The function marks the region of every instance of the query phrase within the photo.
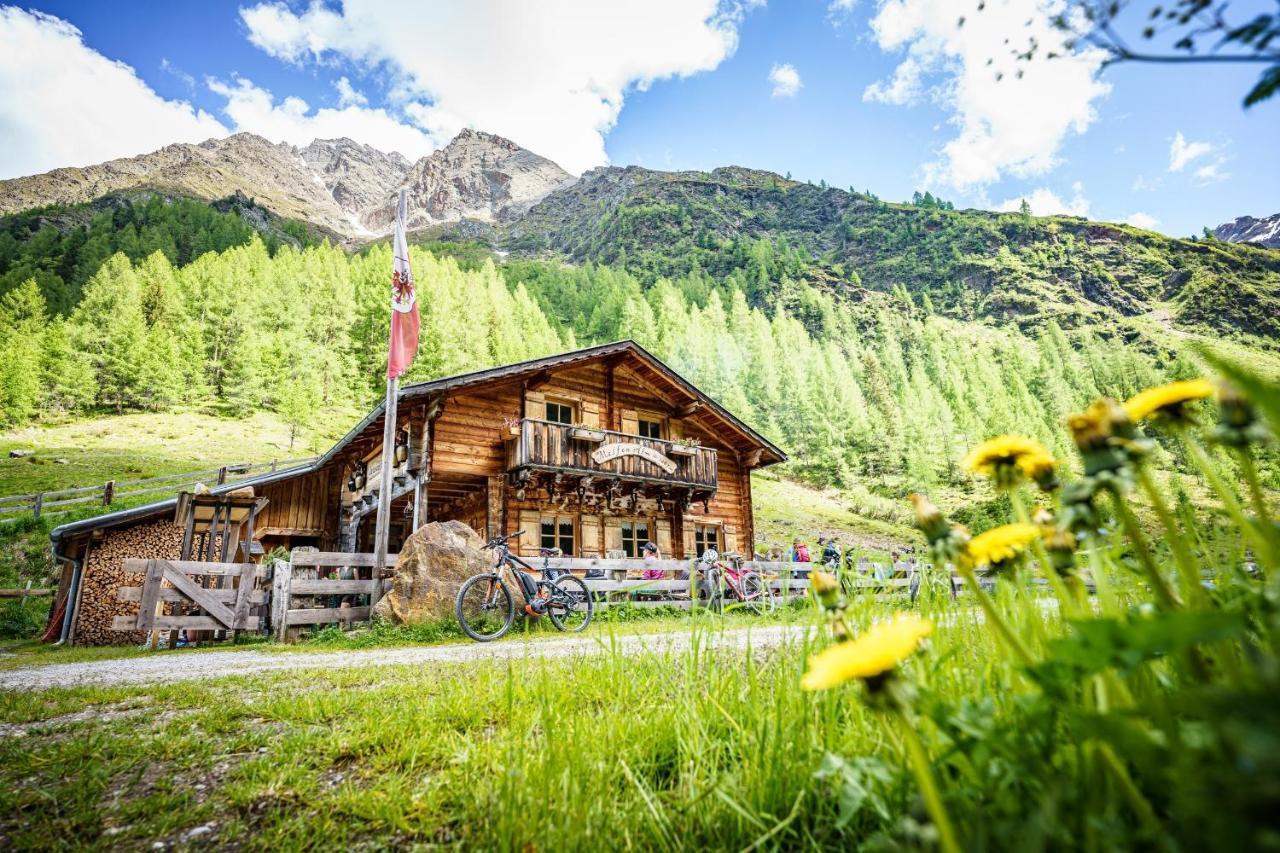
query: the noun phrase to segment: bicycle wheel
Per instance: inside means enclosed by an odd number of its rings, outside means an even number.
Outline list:
[[[497,639],[507,632],[514,621],[515,607],[509,590],[497,574],[480,574],[470,578],[460,587],[456,601],[456,616],[465,633],[475,640],[482,642]]]
[[[548,605],[548,614],[555,627],[564,632],[580,632],[585,629],[592,619],[593,611],[593,603],[589,590],[581,579],[572,575],[565,575],[551,582],[551,599]]]
[[[741,595],[745,606],[753,612],[758,614],[772,611],[777,604],[769,587],[760,576],[752,572],[748,572],[741,577]]]

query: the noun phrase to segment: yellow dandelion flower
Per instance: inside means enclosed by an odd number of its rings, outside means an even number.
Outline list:
[[[836,575],[820,570],[813,571],[812,586],[815,594],[823,605],[829,609],[837,608],[840,588]]]
[[[1026,475],[1023,465],[1034,460],[1037,466],[1043,465],[1043,459],[1052,462],[1053,456],[1037,440],[1017,435],[1004,435],[987,440],[973,450],[964,461],[965,468],[976,473],[982,473],[992,477],[999,486],[1006,487],[1016,485],[1021,475]]]
[[[1031,454],[1025,455],[1019,459],[1017,464],[1020,470],[1030,479],[1036,480],[1053,475],[1058,465],[1058,461],[1050,454],[1046,452],[1042,454]]]
[[[1144,390],[1124,403],[1124,407],[1132,421],[1139,421],[1157,415],[1165,416],[1177,420],[1183,419],[1183,407],[1188,403],[1211,396],[1214,392],[1214,385],[1207,379],[1195,379],[1169,383]]]
[[[890,621],[876,624],[852,641],[841,642],[810,658],[801,684],[806,690],[829,689],[853,679],[868,679],[884,674],[908,657],[932,630],[933,624],[930,620],[911,614],[901,614]]]
[[[991,529],[973,537],[966,546],[966,556],[974,567],[988,566],[997,567],[1017,557],[1040,535],[1040,530],[1036,525],[1027,523],[1012,523]]]

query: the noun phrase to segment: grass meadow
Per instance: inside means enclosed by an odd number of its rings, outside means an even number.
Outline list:
[[[301,671],[162,685],[0,692],[0,840],[9,848],[159,849],[210,844],[236,849],[393,848],[648,850],[1263,850],[1280,848],[1280,532],[1274,508],[1274,451],[1265,445],[1280,428],[1280,389],[1225,363],[1230,385],[1192,379],[1152,389],[1122,403],[1103,399],[1068,421],[1080,459],[1070,465],[1021,435],[998,436],[977,446],[964,464],[1000,492],[1008,517],[973,533],[919,494],[912,514],[934,566],[953,564],[967,585],[958,597],[929,582],[918,597],[843,593],[838,579],[817,572],[811,601],[753,624],[742,614],[600,620],[591,652],[553,657]],[[416,633],[382,626],[352,636],[326,631],[290,653],[414,642],[457,642],[441,624]],[[1155,435],[1199,478],[1202,502],[1173,504],[1150,469]],[[783,621],[805,628],[742,648],[720,632]],[[624,648],[620,637],[649,630],[686,633],[685,645]],[[56,653],[18,651],[30,660],[54,660]]]

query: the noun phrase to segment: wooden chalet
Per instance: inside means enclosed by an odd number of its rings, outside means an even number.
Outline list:
[[[654,540],[665,558],[692,558],[708,547],[751,555],[754,541],[750,471],[787,459],[783,452],[638,344],[624,341],[402,387],[399,393],[389,550],[394,554],[413,529],[430,521],[456,519],[489,536],[523,530],[518,553],[534,556],[540,547],[554,547],[573,557],[639,558],[644,541]],[[252,485],[260,504],[249,537],[262,547],[244,548],[245,554],[311,545],[323,551],[372,552],[384,429],[382,404],[313,463],[212,490],[215,495]],[[52,534],[55,555],[67,565],[60,594],[75,594],[66,622],[84,636],[86,618],[98,625],[129,610],[116,596],[123,557],[121,542],[148,536],[147,557],[177,559],[185,546],[174,499],[60,526]]]

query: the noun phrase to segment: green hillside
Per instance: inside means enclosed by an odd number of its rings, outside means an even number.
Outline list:
[[[1101,394],[1124,398],[1153,383],[1204,373],[1196,347],[1207,346],[1280,378],[1273,306],[1280,254],[1210,241],[1178,241],[1120,226],[946,209],[934,200],[906,206],[739,169],[692,175],[609,169],[553,195],[491,242],[428,243],[413,249],[422,313],[422,344],[408,381],[427,379],[620,338],[637,339],[792,454],[783,477],[844,491],[865,517],[900,525],[901,499],[922,488],[966,504],[967,522],[979,530],[1000,512],[958,465],[966,449],[985,436],[1013,432],[1034,436],[1066,457],[1064,418]],[[240,419],[267,412],[306,445],[332,428],[315,413],[359,412],[379,399],[387,335],[388,245],[378,242],[353,254],[332,244],[258,237],[248,208],[226,211],[154,195],[95,213],[25,214],[0,221],[6,291],[0,294],[0,426],[12,429],[135,413],[215,412]],[[117,251],[90,273],[79,231]],[[1172,443],[1157,450],[1156,463],[1171,473],[1186,469],[1179,446]],[[71,289],[51,289],[39,274],[13,281],[32,268],[56,276]],[[1263,459],[1264,481],[1280,487],[1274,452]],[[518,252],[500,261],[494,246]]]
[[[768,299],[786,279],[806,281],[856,303],[872,291],[906,290],[918,304],[927,298],[937,311],[961,319],[985,318],[1035,329],[1051,319],[1064,328],[1107,328],[1118,319],[1150,315],[1184,330],[1223,333],[1272,349],[1280,337],[1280,252],[1206,239],[1176,239],[1127,226],[1060,216],[1045,217],[950,209],[928,197],[919,205],[885,203],[872,195],[791,181],[770,173],[732,167],[706,172],[666,173],[632,167],[595,170],[572,186],[552,194],[509,230],[500,242],[504,247],[527,255],[546,254],[624,266],[646,280],[700,270],[715,276],[738,275],[753,298]]]

